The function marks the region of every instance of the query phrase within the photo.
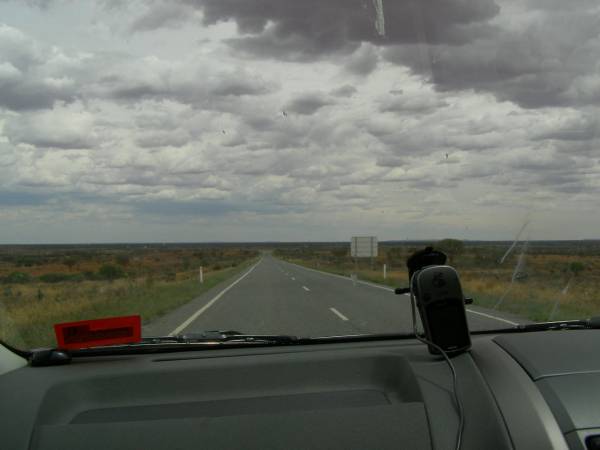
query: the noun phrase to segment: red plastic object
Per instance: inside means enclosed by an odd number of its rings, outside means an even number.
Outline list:
[[[65,349],[79,349],[97,346],[134,343],[141,341],[141,318],[138,314],[134,316],[128,316],[64,323],[54,325],[58,348]]]

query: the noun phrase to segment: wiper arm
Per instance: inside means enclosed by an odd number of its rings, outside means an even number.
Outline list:
[[[506,330],[529,331],[542,331],[551,330],[574,329],[600,329],[600,317],[593,317],[588,319],[572,320],[567,320],[547,322],[525,324],[521,324]]]
[[[274,335],[244,334],[236,331],[230,330],[228,331],[208,331],[196,333],[188,333],[171,336],[153,337],[143,338],[141,344],[181,343],[185,343],[232,342],[250,342],[263,343],[286,344],[298,344],[308,338],[301,338],[291,335]]]

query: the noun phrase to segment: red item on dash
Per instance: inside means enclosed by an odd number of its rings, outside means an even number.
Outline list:
[[[141,341],[141,318],[138,314],[134,316],[129,316],[90,320],[56,324],[54,326],[58,347],[61,349],[79,349],[97,346],[135,343]]]

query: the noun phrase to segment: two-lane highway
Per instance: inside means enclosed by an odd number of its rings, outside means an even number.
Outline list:
[[[160,335],[211,330],[234,330],[245,333],[262,334],[291,334],[301,336],[320,336],[371,333],[388,333],[407,332],[412,330],[411,310],[408,296],[396,296],[391,288],[363,282],[354,282],[348,278],[322,272],[291,264],[266,254],[260,261],[233,280],[208,292],[154,323],[144,327],[144,335]],[[468,307],[468,319],[471,330],[505,327],[516,324],[517,320],[493,311]]]

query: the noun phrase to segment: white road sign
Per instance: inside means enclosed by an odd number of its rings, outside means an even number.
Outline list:
[[[351,237],[351,257],[378,257],[378,244],[377,237],[373,236],[368,236],[364,237]]]

